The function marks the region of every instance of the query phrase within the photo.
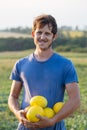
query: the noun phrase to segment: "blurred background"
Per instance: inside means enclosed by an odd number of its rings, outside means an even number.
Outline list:
[[[65,119],[66,123],[67,130],[87,130],[87,98],[86,100],[87,94],[87,42],[87,0],[31,0],[33,1],[25,0],[0,0],[0,130],[15,130],[18,122],[14,115],[11,113],[8,107],[8,103],[7,102],[11,84],[11,82],[9,79],[10,74],[14,64],[18,59],[25,56],[30,54],[34,49],[35,48],[31,34],[33,19],[37,16],[43,13],[50,14],[54,16],[57,22],[58,26],[58,37],[55,42],[54,41],[53,47],[56,52],[61,54],[71,59],[74,63],[76,67],[79,79],[80,90],[81,94],[81,107],[72,115],[69,118]],[[67,96],[65,93],[65,100],[67,100]]]

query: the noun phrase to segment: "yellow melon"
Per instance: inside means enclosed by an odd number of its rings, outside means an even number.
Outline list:
[[[48,103],[46,98],[43,96],[38,95],[33,97],[32,97],[30,101],[30,104],[31,106],[38,105],[44,108],[46,107]]]
[[[29,121],[34,122],[38,122],[39,120],[40,119],[35,116],[38,115],[44,116],[44,112],[43,108],[37,105],[33,106],[31,106],[28,110],[27,114],[26,112],[26,117]]]
[[[29,110],[31,106],[28,106],[24,109],[25,111],[26,112]]]
[[[53,109],[55,113],[58,113],[62,108],[64,104],[64,102],[58,102],[54,104]]]
[[[52,118],[55,114],[54,110],[51,108],[48,107],[44,108],[44,115],[49,118]]]

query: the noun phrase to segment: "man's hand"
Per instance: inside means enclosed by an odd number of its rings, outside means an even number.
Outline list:
[[[16,112],[16,116],[20,123],[21,122],[25,127],[30,128],[34,128],[33,123],[27,120],[26,117],[26,111],[24,110],[19,110]]]
[[[16,114],[16,116],[19,121],[19,122],[24,123],[22,122],[27,119],[25,117],[26,113],[24,110],[23,110],[17,110],[15,116]]]
[[[54,125],[52,117],[50,120],[49,118],[38,115],[35,116],[40,119],[38,122],[33,123],[33,128],[44,128],[49,127]]]

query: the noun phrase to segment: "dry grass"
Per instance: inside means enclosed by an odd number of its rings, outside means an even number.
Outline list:
[[[12,32],[0,32],[0,38],[7,38],[12,37],[16,38],[23,37],[24,38],[31,37],[31,35],[29,34],[25,34]],[[68,35],[73,38],[78,37],[79,37],[83,36],[83,32],[81,31],[70,31],[66,32],[68,31],[63,31],[63,33],[67,38]]]
[[[0,32],[0,38],[10,38],[8,37],[18,38],[22,37],[25,38],[31,37],[31,35],[29,34],[25,34],[12,32]]]
[[[72,58],[72,61],[76,64],[80,64],[80,65],[84,64],[85,65],[86,64],[87,66],[87,58],[82,59],[84,58]]]
[[[69,36],[73,38],[78,37],[82,37],[83,36],[83,32],[81,31],[63,31],[63,33],[66,37]]]

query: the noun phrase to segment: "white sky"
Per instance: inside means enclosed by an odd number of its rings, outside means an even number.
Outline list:
[[[12,27],[16,27],[20,26],[25,27],[27,26],[30,27],[32,26],[33,18],[42,13],[45,13],[53,15],[57,21],[58,26],[64,26],[62,25],[70,26],[74,27],[78,25],[80,29],[81,28],[85,28],[83,27],[87,25],[87,0],[0,0],[0,29],[8,28]]]

